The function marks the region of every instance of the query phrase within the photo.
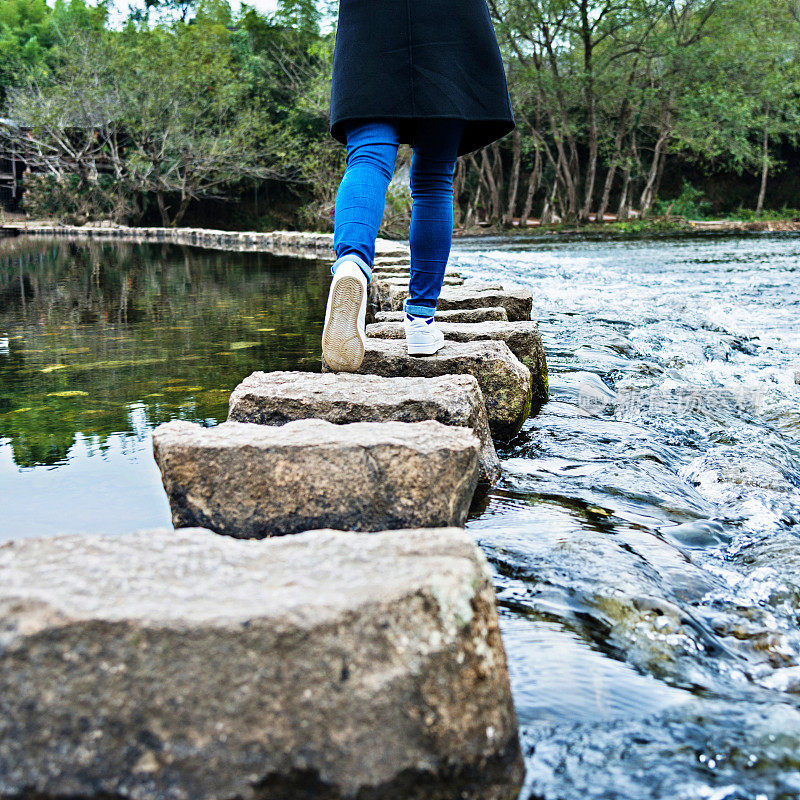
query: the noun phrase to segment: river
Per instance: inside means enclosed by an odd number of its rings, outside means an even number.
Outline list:
[[[800,797],[800,240],[793,235],[707,236],[643,239],[480,238],[456,240],[451,261],[467,275],[530,286],[549,360],[551,397],[514,440],[499,445],[504,475],[467,523],[493,566],[528,772],[523,798],[565,799],[782,800]],[[170,522],[148,440],[152,425],[175,416],[213,424],[224,417],[227,392],[252,369],[318,369],[318,342],[327,276],[325,263],[184,248],[0,241],[0,539],[61,532],[121,532]]]

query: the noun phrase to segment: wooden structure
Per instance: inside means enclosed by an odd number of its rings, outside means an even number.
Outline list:
[[[25,163],[13,143],[9,144],[7,139],[0,137],[0,208],[11,211],[18,207],[22,191],[21,186],[22,175],[25,169]],[[17,128],[20,127],[10,119],[0,118],[0,129]]]

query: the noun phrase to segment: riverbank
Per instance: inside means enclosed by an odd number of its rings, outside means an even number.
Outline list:
[[[517,226],[508,229],[498,226],[480,225],[454,231],[454,238],[481,236],[548,236],[552,235],[567,236],[575,235],[590,236],[594,238],[639,235],[669,234],[726,233],[730,234],[759,233],[800,232],[800,220],[775,219],[770,220],[692,220],[659,218],[643,220],[631,220],[620,222],[592,223],[580,226],[568,224],[534,225],[521,229]]]

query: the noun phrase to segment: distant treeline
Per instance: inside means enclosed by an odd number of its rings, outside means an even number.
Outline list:
[[[225,0],[151,0],[112,26],[106,5],[90,6],[83,0],[3,0],[0,11],[0,150],[14,150],[26,163],[24,206],[29,213],[76,222],[103,218],[131,224],[149,221],[173,225],[210,214],[239,227],[292,226],[328,229],[346,152],[327,132],[334,30],[324,22],[335,18],[335,0],[282,0],[276,13],[266,16],[245,5],[234,16]],[[505,59],[517,129],[502,140],[459,160],[455,174],[457,226],[467,227],[478,222],[509,226],[516,219],[582,223],[611,214],[623,219],[653,215],[703,216],[713,210],[755,215],[800,203],[790,182],[773,201],[770,180],[795,166],[800,129],[800,0],[487,0]],[[402,230],[411,206],[407,187],[393,184],[387,202],[385,231]]]

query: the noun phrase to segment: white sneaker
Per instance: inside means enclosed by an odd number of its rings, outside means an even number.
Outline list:
[[[367,296],[367,279],[356,262],[343,260],[337,268],[330,287],[325,317],[322,340],[323,359],[331,369],[338,372],[356,372],[363,362],[366,342],[365,323]]]
[[[409,355],[432,355],[439,351],[445,344],[444,335],[434,321],[426,322],[424,318],[414,317],[410,321],[407,313],[404,318],[405,333]]]

